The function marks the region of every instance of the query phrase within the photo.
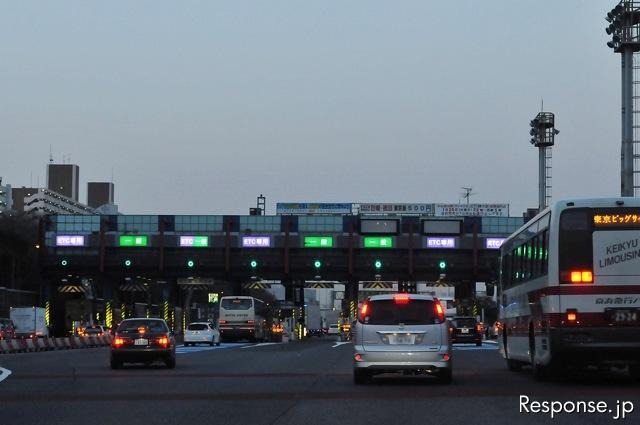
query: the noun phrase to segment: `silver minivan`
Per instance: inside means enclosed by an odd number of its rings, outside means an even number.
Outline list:
[[[452,379],[452,350],[448,323],[445,317],[444,310],[438,299],[428,295],[399,293],[371,296],[361,304],[353,333],[354,357],[354,384],[365,384],[376,374],[392,372],[402,372],[406,374],[422,374],[435,376],[443,383],[450,383]]]

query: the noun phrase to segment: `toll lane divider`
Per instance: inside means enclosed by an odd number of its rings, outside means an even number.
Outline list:
[[[111,335],[103,336],[52,338],[20,339],[0,340],[0,354],[24,352],[46,351],[60,349],[66,349],[89,348],[94,347],[109,346],[111,342]]]

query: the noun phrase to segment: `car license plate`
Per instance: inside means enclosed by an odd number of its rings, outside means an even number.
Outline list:
[[[617,323],[637,323],[640,316],[638,309],[607,309],[606,313],[610,322]]]
[[[412,335],[394,335],[393,337],[389,339],[390,344],[398,345],[403,344],[414,344],[415,337]]]
[[[134,345],[139,346],[144,346],[148,345],[148,339],[137,339],[134,341]]]
[[[469,329],[466,328],[462,328],[461,331],[461,333],[466,334],[470,333],[469,332]]]

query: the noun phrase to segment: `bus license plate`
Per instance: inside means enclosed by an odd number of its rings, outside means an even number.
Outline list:
[[[608,317],[611,322],[616,323],[634,323],[638,322],[639,314],[637,309],[611,309],[607,311]]]

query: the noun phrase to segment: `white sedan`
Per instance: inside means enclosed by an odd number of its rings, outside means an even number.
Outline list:
[[[220,345],[220,332],[213,324],[205,322],[195,322],[188,325],[184,335],[184,346],[194,345],[198,343],[205,343],[211,345]]]

